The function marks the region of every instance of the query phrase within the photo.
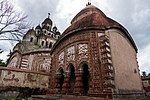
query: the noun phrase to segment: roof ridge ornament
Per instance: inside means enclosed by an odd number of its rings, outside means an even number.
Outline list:
[[[48,13],[48,18],[50,18],[50,13]]]
[[[88,0],[88,4],[87,2],[86,6],[91,5],[91,0]]]

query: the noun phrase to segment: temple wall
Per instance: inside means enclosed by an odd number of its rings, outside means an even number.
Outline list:
[[[142,86],[141,79],[140,77],[138,64],[137,59],[137,55],[135,50],[129,41],[120,31],[112,29],[113,30],[109,30],[105,33],[109,36],[110,40],[110,44],[112,57],[113,65],[115,72],[115,85],[116,91],[128,91],[129,94],[130,92],[131,91],[140,91],[142,90]]]
[[[35,88],[46,89],[48,88],[48,84],[49,80],[48,81],[49,74],[45,72],[40,72],[28,70],[19,69],[15,68],[4,67],[0,67],[0,87],[5,87],[9,86],[12,87],[10,86],[14,87],[12,86],[17,87],[24,87]]]

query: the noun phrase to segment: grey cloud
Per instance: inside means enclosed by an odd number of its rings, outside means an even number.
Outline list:
[[[28,15],[28,20],[35,26],[41,23],[48,15],[48,13],[51,13],[51,16],[52,18],[55,17],[56,9],[57,4],[59,0],[19,0],[17,1],[18,5],[22,10],[23,11]]]
[[[107,8],[110,9],[112,9],[108,12],[107,10],[104,12],[108,13],[108,16],[114,19],[124,26],[130,33],[133,37],[139,48],[140,49],[144,46],[148,45],[149,44],[148,40],[150,40],[149,33],[150,26],[149,22],[150,18],[150,1],[146,0],[125,0],[119,1],[121,0],[117,0],[109,1],[111,0],[106,0],[106,2],[108,2]]]
[[[150,45],[149,39],[150,41],[149,32],[150,26],[149,22],[150,18],[150,1],[148,0],[101,0],[103,1],[97,0],[93,0],[92,3],[94,5],[101,9],[107,16],[115,20],[121,24],[129,31],[136,43],[138,48],[141,51],[145,49],[142,49]],[[84,8],[86,3],[87,3],[87,0],[62,0],[16,0],[16,5],[20,7],[22,11],[26,13],[28,16],[29,22],[30,20],[33,24],[35,26],[39,24],[47,17],[47,13],[51,12],[51,18],[61,32],[63,32],[70,24],[71,19],[83,8]],[[64,19],[63,17],[59,15],[63,15]],[[59,9],[58,11],[58,7],[60,7]],[[64,3],[63,4],[63,5],[60,4]],[[64,9],[65,7],[65,11]]]
[[[150,38],[150,37],[147,36],[150,28],[149,19],[150,21],[150,9],[149,4],[150,6],[150,1],[146,0],[121,0],[123,1],[117,0],[107,0],[103,1],[95,0],[96,1],[92,1],[92,4],[97,6],[98,7],[109,17],[116,20],[117,22],[121,23],[124,27],[128,29],[128,30],[131,34],[135,40],[139,48],[140,48],[148,44],[147,40],[149,40]],[[79,5],[79,3],[86,3],[86,1],[80,1],[78,2],[66,0],[43,0],[45,1],[39,0],[17,0],[18,6],[20,6],[22,10],[26,13],[27,13],[29,19],[34,25],[35,26],[41,23],[46,16],[47,18],[47,13],[49,12],[51,13],[51,17],[54,22],[54,24],[56,24],[59,30],[64,31],[67,27],[68,26],[71,19],[77,12],[73,12],[75,8],[76,9],[81,8],[80,10],[82,9]],[[63,12],[64,8],[68,9],[72,9],[73,11],[69,12]],[[60,13],[66,13],[64,17],[66,18],[61,18]],[[63,4],[59,10],[56,8],[62,4],[63,2]],[[68,7],[74,7],[74,9],[70,8]],[[141,39],[144,38],[145,36],[145,39]],[[70,3],[72,4],[67,4]],[[69,11],[71,10],[66,10]]]
[[[11,42],[1,41],[0,42],[0,49],[4,50],[2,51],[8,51],[6,52],[10,51],[10,50],[12,47],[12,43]]]

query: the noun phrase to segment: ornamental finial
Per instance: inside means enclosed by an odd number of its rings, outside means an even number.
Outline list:
[[[88,4],[87,2],[86,6],[91,5],[91,0],[88,0]]]
[[[48,19],[50,17],[50,13],[48,13]]]

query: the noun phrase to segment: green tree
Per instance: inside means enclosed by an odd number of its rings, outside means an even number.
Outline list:
[[[6,67],[6,62],[3,62],[3,60],[0,60],[0,66]]]

